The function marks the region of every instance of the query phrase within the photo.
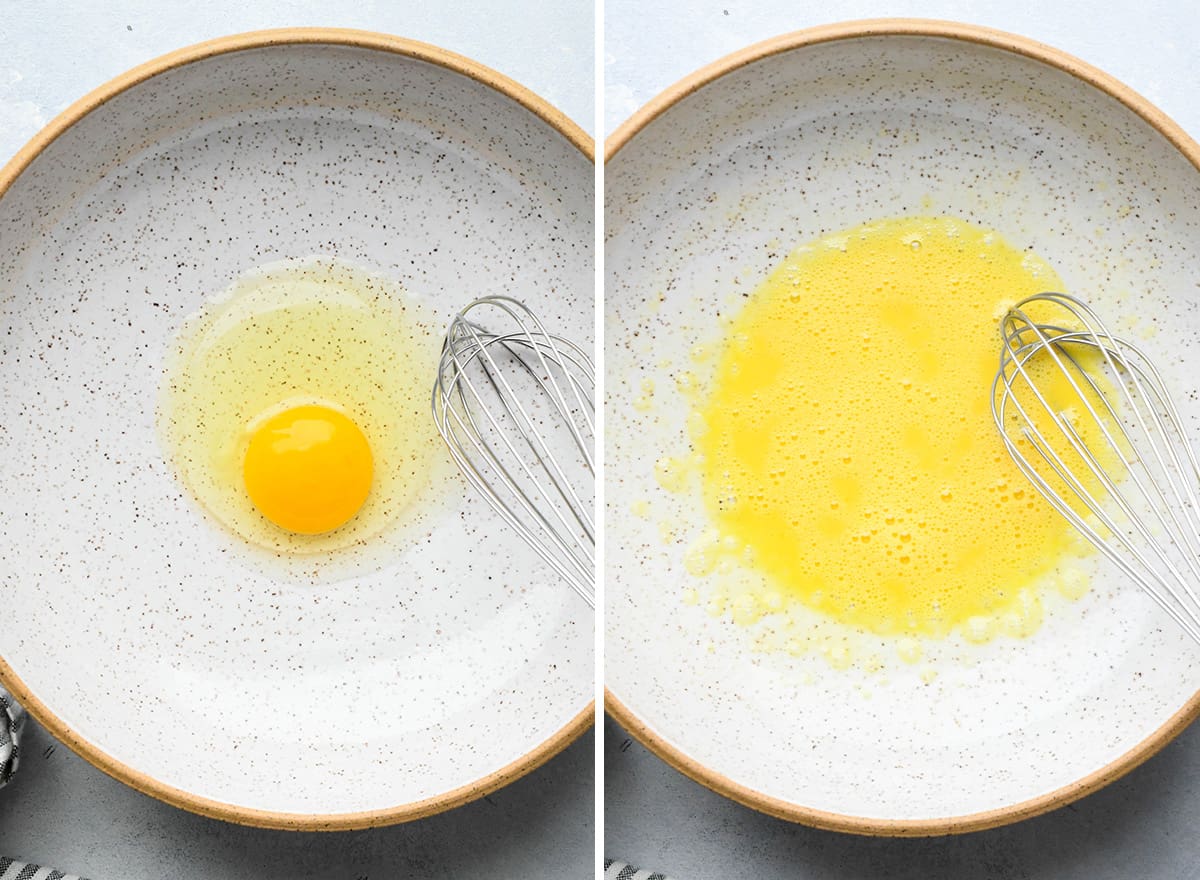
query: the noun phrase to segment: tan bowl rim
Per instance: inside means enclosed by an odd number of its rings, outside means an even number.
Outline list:
[[[46,729],[92,765],[145,794],[191,812],[244,825],[290,830],[309,831],[360,829],[398,823],[430,816],[485,796],[536,769],[577,739],[594,722],[595,700],[543,742],[509,764],[473,782],[419,801],[376,810],[330,814],[290,813],[249,808],[205,798],[164,783],[116,759],[74,731],[28,688],[0,655],[0,683]],[[161,73],[197,61],[239,51],[284,45],[325,44],[383,51],[434,64],[473,79],[507,96],[547,123],[592,162],[596,153],[593,140],[577,124],[536,94],[506,76],[461,55],[421,42],[376,32],[335,28],[287,28],[262,30],[221,37],[176,50],[131,69],[77,100],[42,129],[0,169],[0,199],[28,165],[52,142],[82,118],[117,95]]]
[[[1176,713],[1137,745],[1103,767],[1064,787],[1022,802],[974,814],[928,819],[896,820],[846,815],[814,809],[770,796],[730,779],[693,759],[640,718],[610,690],[605,690],[605,710],[642,744],[668,764],[713,791],[769,815],[823,829],[874,836],[913,837],[962,833],[991,828],[1039,815],[1075,801],[1120,778],[1163,749],[1200,714],[1200,691],[1193,695]],[[1110,95],[1150,124],[1200,171],[1200,147],[1181,127],[1139,94],[1102,71],[1062,51],[1025,37],[975,25],[938,20],[890,18],[852,21],[816,27],[782,35],[755,44],[710,63],[661,92],[614,131],[605,144],[605,164],[611,161],[639,132],[680,101],[723,76],[758,61],[787,51],[839,40],[897,36],[948,38],[1002,49],[1058,68]]]

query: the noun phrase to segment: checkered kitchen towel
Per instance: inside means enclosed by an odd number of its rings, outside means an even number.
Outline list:
[[[625,863],[606,858],[604,865],[605,869],[603,880],[671,880],[663,874],[646,870],[640,870]],[[5,880],[1,876],[0,880]]]
[[[82,880],[78,876],[65,874],[59,871],[35,865],[15,861],[0,855],[0,880]]]
[[[19,744],[20,733],[24,725],[25,717],[24,710],[9,695],[4,689],[0,687],[0,787],[4,786],[11,778],[17,767],[20,755]],[[0,873],[0,879],[5,876]]]
[[[20,757],[19,740],[26,716],[23,710],[4,689],[0,687],[0,787],[7,783],[15,771]],[[81,880],[77,876],[64,874],[63,872],[22,862],[0,855],[0,880]]]

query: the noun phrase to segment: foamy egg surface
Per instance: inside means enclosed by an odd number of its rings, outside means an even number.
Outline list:
[[[708,389],[696,389],[689,425],[692,458],[660,462],[659,480],[669,490],[685,485],[679,471],[696,470],[712,528],[691,546],[686,563],[693,576],[715,578],[716,609],[746,624],[799,603],[838,623],[884,636],[943,637],[956,630],[973,642],[999,635],[1028,636],[1042,621],[1042,586],[1051,579],[1064,580],[1063,593],[1077,590],[1067,561],[1087,552],[1067,522],[1027,484],[1001,444],[988,407],[999,354],[998,318],[1007,304],[1027,295],[1063,288],[1057,274],[1037,256],[1013,248],[994,233],[949,217],[901,217],[846,230],[798,248],[763,281],[728,325]],[[1070,393],[1051,384],[1052,396]]]

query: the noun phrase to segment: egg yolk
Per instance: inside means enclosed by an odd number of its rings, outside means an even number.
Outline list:
[[[244,461],[243,474],[246,489],[254,505],[268,519],[281,528],[300,534],[319,534],[341,527],[359,511],[369,494],[373,476],[373,458],[368,442],[359,427],[347,416],[329,407],[314,404],[293,407],[267,418],[253,429]]]

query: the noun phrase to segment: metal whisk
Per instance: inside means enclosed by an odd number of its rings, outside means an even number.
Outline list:
[[[432,398],[433,417],[462,473],[483,498],[590,606],[594,606],[594,368],[590,358],[577,344],[548,332],[538,318],[518,300],[504,296],[488,296],[468,304],[452,320],[445,339]]]
[[[1018,302],[1002,319],[1000,366],[992,388],[992,414],[1010,455],[1040,493],[1090,541],[1151,596],[1195,641],[1200,642],[1200,507],[1200,467],[1177,410],[1153,364],[1130,342],[1112,335],[1090,307],[1078,299],[1062,293],[1043,293]],[[1069,382],[1070,408],[1060,408],[1048,399],[1046,376]]]

